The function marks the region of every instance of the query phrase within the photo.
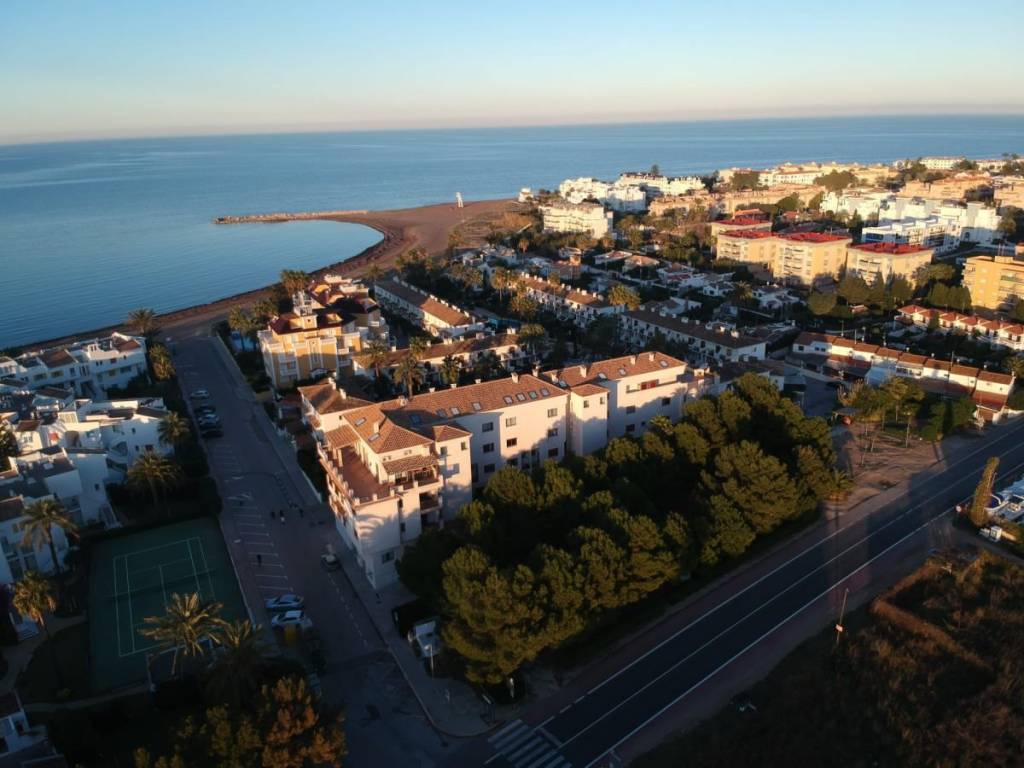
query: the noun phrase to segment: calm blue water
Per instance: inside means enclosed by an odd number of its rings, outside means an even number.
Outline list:
[[[377,241],[379,235],[360,226],[325,222],[217,227],[209,223],[214,216],[280,210],[394,208],[451,200],[458,190],[469,200],[512,196],[523,186],[551,187],[567,176],[611,177],[626,169],[645,169],[654,163],[673,175],[732,166],[767,166],[786,161],[827,160],[885,161],[928,154],[964,154],[977,157],[1024,151],[1024,116],[964,116],[733,121],[695,123],[185,138],[0,146],[0,289],[5,311],[0,312],[0,348],[120,321],[132,307],[149,306],[164,312],[270,283],[282,268],[313,268],[348,257]]]

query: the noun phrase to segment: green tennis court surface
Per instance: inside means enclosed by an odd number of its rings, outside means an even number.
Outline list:
[[[142,681],[146,678],[146,654],[160,649],[157,642],[142,635],[146,617],[163,615],[172,595],[198,593],[203,601],[223,603],[222,617],[228,620],[248,618],[229,556],[216,520],[199,518],[112,538],[97,543],[92,549],[89,610],[92,690],[98,692]]]

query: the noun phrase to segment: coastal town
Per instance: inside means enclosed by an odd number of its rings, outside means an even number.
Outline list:
[[[515,200],[471,202],[398,212],[330,211],[217,218],[218,225],[313,218],[365,222],[380,229],[382,241],[354,258],[309,274],[282,264],[279,284],[213,304],[164,316],[139,308],[120,327],[9,351],[0,358],[0,531],[8,608],[4,749],[22,765],[65,765],[59,752],[108,754],[64,705],[109,712],[110,701],[146,701],[112,739],[144,752],[160,720],[143,713],[194,708],[238,664],[264,679],[293,681],[263,693],[272,706],[310,712],[315,765],[347,748],[362,755],[381,747],[351,725],[360,706],[371,712],[415,703],[454,765],[584,766],[640,757],[674,735],[673,707],[712,670],[728,669],[737,648],[757,646],[797,605],[821,625],[843,619],[816,599],[871,564],[877,576],[845,591],[854,609],[921,563],[883,558],[915,531],[942,526],[943,552],[960,540],[1012,559],[1022,555],[1024,498],[997,465],[1019,470],[1024,384],[1024,161],[1009,153],[999,158],[922,157],[889,164],[803,163],[669,178],[657,169],[623,172],[614,180],[568,178],[554,190],[523,188]],[[779,570],[804,539],[827,552],[833,534],[855,551],[826,576],[815,564]],[[707,688],[709,716],[729,702],[755,706],[726,678]],[[760,675],[812,632],[793,626],[781,634]],[[718,628],[709,600],[732,617]]]

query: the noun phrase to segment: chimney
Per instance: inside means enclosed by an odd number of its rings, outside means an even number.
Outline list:
[[[457,383],[453,383],[455,382],[449,384],[450,389],[456,389],[457,387]]]
[[[482,383],[482,379],[480,378],[476,378],[475,381],[476,384],[480,384]]]
[[[534,365],[532,369],[532,375],[536,377],[539,377],[540,373],[540,369],[538,365]]]
[[[579,372],[581,376],[585,377],[587,374],[587,366],[585,365],[580,365],[579,368]]]
[[[649,352],[648,355],[648,359],[651,363],[655,361],[655,353],[653,352]]]
[[[518,383],[519,379],[519,377],[518,373],[513,372],[512,374],[511,372],[511,379],[513,383]]]
[[[434,393],[435,392],[435,388],[434,386],[430,386],[428,389],[429,394],[430,393]]]
[[[637,362],[637,356],[635,355],[631,355],[630,358],[630,364],[631,366],[635,366]]]
[[[347,399],[347,393],[345,389],[343,388],[337,387],[337,390],[339,394],[343,399]]]
[[[336,380],[332,377],[328,379],[328,381],[331,388],[337,392],[338,388]]]

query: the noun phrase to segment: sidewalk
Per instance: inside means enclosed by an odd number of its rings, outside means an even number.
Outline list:
[[[342,565],[343,573],[416,697],[427,718],[437,731],[452,738],[469,738],[485,734],[499,723],[486,721],[490,710],[467,683],[456,680],[431,677],[423,661],[417,658],[405,638],[400,636],[391,619],[391,609],[415,598],[399,583],[375,593],[353,554],[334,527],[334,516],[328,505],[319,499],[297,461],[291,443],[277,432],[262,406],[251,395],[241,396],[248,387],[229,352],[219,338],[215,337],[212,341],[235,382],[241,398],[251,403],[253,417],[281,464],[281,475],[288,480],[295,497],[308,513],[325,516],[330,522],[330,541]]]

